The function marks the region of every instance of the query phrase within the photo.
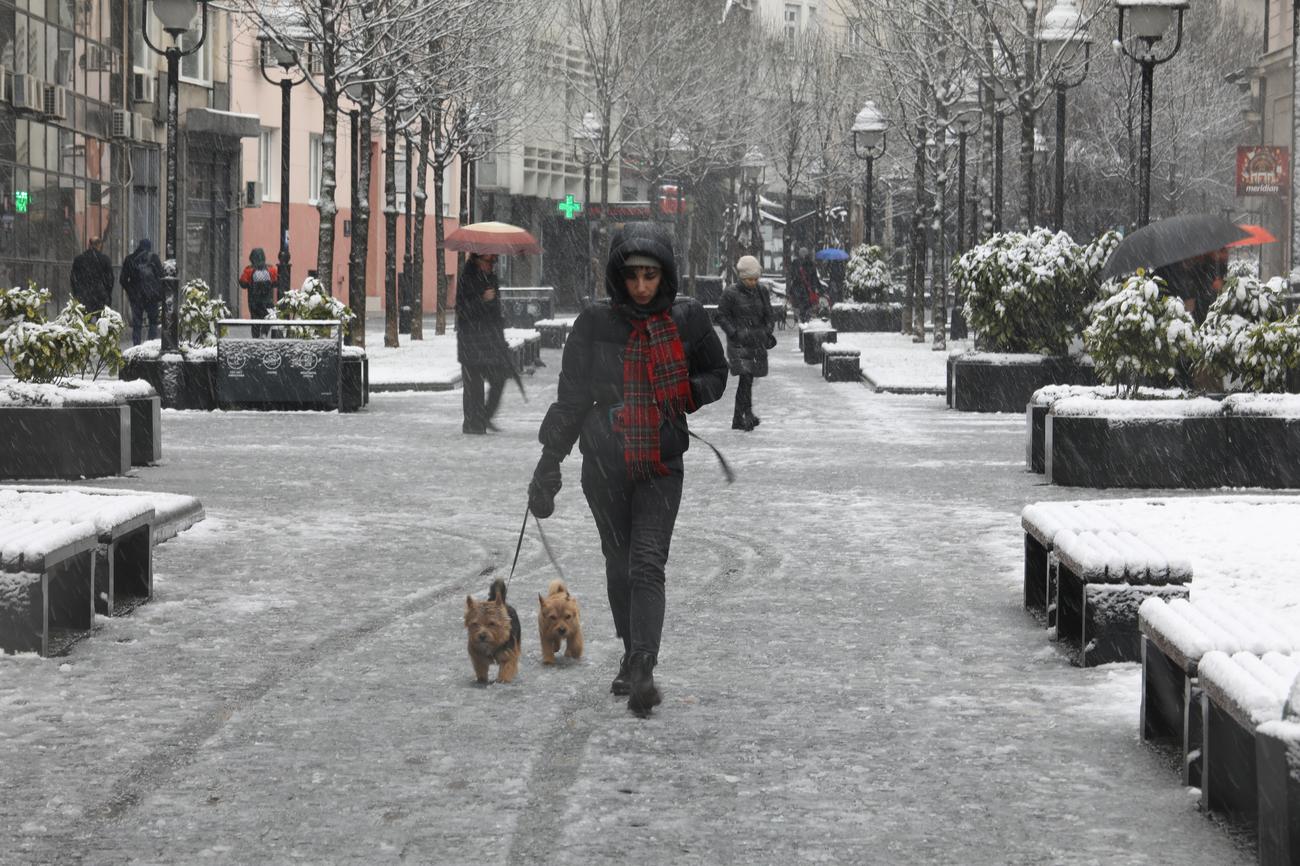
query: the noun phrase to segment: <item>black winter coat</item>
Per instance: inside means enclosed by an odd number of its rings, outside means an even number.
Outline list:
[[[697,408],[720,399],[726,389],[727,367],[722,346],[704,308],[694,299],[677,297],[677,272],[670,238],[660,227],[647,223],[631,223],[613,236],[606,276],[606,290],[609,297],[580,312],[565,342],[556,401],[549,408],[538,434],[544,448],[567,456],[576,440],[583,455],[608,464],[623,464],[623,436],[613,430],[613,416],[623,402],[623,362],[626,345],[632,330],[629,317],[670,309],[687,359],[692,394]],[[620,275],[626,257],[638,253],[652,256],[663,264],[663,276],[658,295],[646,309],[635,306],[628,295]],[[664,461],[680,456],[689,446],[686,417],[665,418],[660,429],[660,455]]]
[[[717,311],[717,322],[727,338],[727,354],[731,374],[762,377],[768,374],[768,349],[775,326],[769,294],[761,284],[752,288],[741,282],[729,286],[724,292]]]
[[[163,297],[163,268],[159,256],[148,248],[139,245],[136,250],[125,258],[119,275],[119,281],[128,298],[134,302],[149,304],[160,302]]]
[[[467,259],[457,282],[456,311],[457,358],[460,364],[480,368],[513,369],[504,333],[504,320],[496,275],[482,270],[473,259]],[[497,290],[496,297],[490,301],[484,299],[484,293],[489,288]]]
[[[71,288],[73,296],[83,304],[88,310],[97,311],[110,304],[114,279],[111,263],[107,255],[93,248],[89,248],[73,259],[71,271]]]

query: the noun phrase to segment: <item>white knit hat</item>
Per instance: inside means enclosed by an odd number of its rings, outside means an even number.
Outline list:
[[[740,258],[737,263],[736,267],[739,278],[744,279],[753,278],[757,278],[761,276],[761,266],[758,260],[753,256],[747,255]]]

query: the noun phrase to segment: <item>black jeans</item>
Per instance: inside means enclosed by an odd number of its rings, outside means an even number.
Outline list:
[[[665,462],[671,471],[669,475],[638,481],[629,480],[623,463],[606,463],[588,458],[583,461],[581,482],[584,493],[598,528],[605,562],[608,597],[616,631],[628,652],[645,652],[657,659],[665,613],[665,568],[683,487],[682,458],[678,457]]]
[[[483,433],[498,409],[506,376],[505,371],[498,367],[485,367],[462,365],[463,407],[463,433]],[[484,383],[488,386],[486,400],[484,393]]]
[[[148,318],[148,340],[159,339],[159,323],[161,315],[161,300],[155,301],[143,301],[136,298],[129,298],[132,317],[132,333],[133,345],[139,345],[145,318]]]
[[[738,377],[738,384],[736,393],[735,408],[733,416],[733,424],[742,423],[749,417],[753,416],[752,405],[752,391],[754,376],[741,373]]]

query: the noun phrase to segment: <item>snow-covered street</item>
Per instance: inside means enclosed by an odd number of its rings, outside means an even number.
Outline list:
[[[860,384],[827,384],[794,348],[795,331],[785,330],[753,397],[763,424],[751,434],[730,430],[732,392],[692,418],[692,428],[722,450],[739,477],[728,487],[711,452],[697,443],[688,454],[686,488],[668,569],[668,612],[658,670],[665,704],[643,721],[607,692],[621,652],[609,620],[598,538],[578,483],[578,454],[563,463],[564,486],[544,530],[582,607],[588,654],[581,662],[542,667],[533,598],[556,575],[531,524],[509,592],[523,622],[524,656],[516,683],[477,687],[465,652],[464,599],[508,574],[538,448],[535,431],[555,391],[559,352],[526,381],[528,403],[509,385],[495,436],[461,436],[461,391],[376,393],[360,414],[164,411],[163,465],[97,484],[195,495],[208,519],[156,550],[154,600],[123,619],[107,619],[66,657],[0,656],[0,864],[248,863],[605,864],[1249,864],[1253,844],[1201,813],[1168,754],[1139,742],[1139,666],[1074,669],[1022,606],[1022,506],[1037,500],[1133,496],[1046,486],[1024,468],[1024,417],[948,412],[942,396],[876,394]]]

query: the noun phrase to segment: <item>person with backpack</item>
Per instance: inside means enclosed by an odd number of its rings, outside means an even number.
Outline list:
[[[151,241],[147,238],[141,240],[134,251],[123,260],[119,276],[119,282],[130,304],[132,316],[132,333],[133,345],[140,345],[143,320],[148,319],[148,340],[158,339],[163,295],[163,268],[158,255],[152,251]]]
[[[269,311],[274,305],[275,288],[278,284],[278,267],[268,264],[263,248],[253,248],[250,253],[249,264],[244,270],[239,279],[239,286],[248,292],[249,317],[255,319],[264,319]],[[253,326],[252,337],[258,337],[269,331],[269,327],[261,327]]]

